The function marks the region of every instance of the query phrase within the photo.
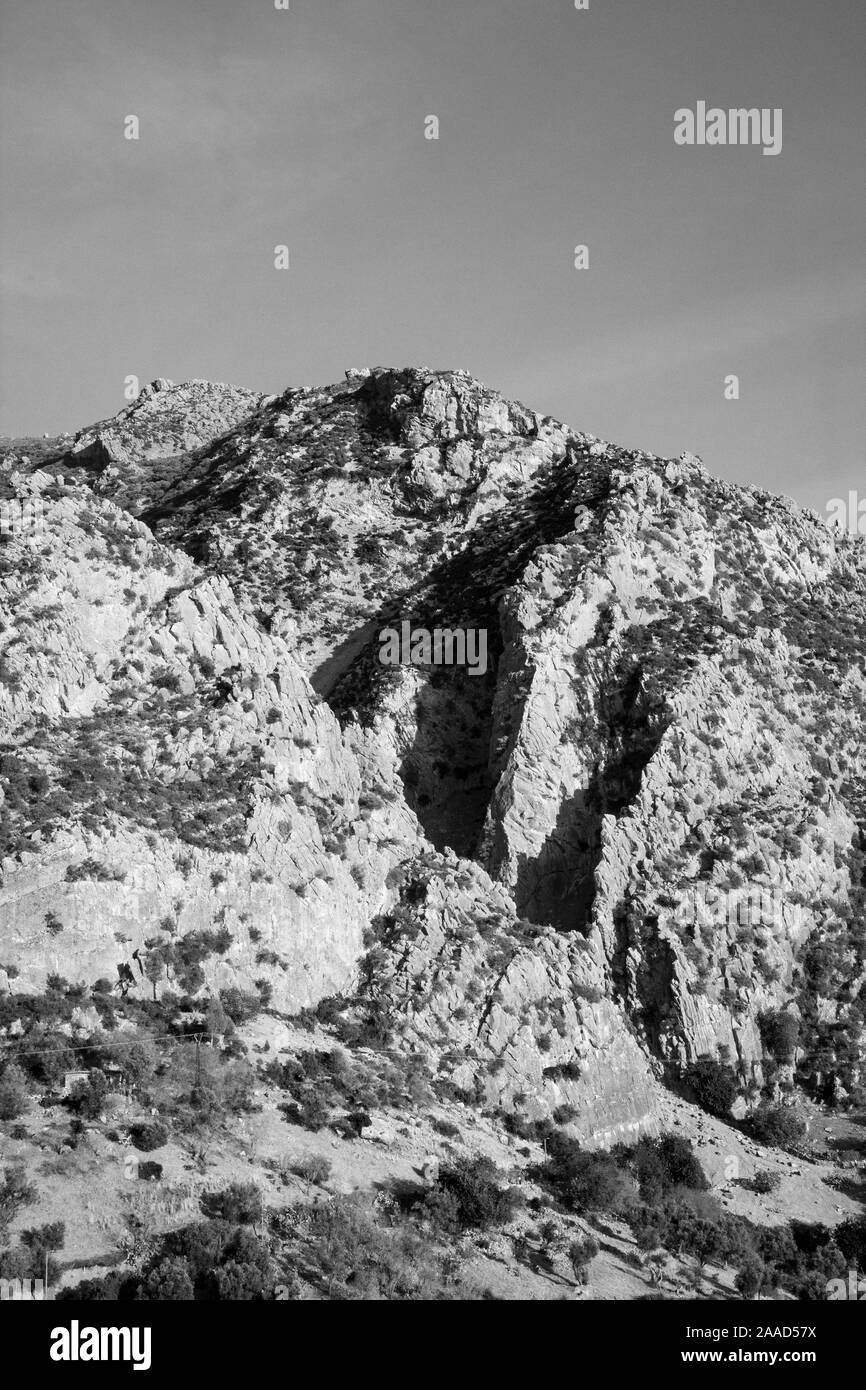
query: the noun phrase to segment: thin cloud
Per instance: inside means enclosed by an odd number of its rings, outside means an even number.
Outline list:
[[[16,269],[6,263],[0,272],[0,295],[4,298],[42,303],[61,299],[78,297],[77,293],[68,281],[51,272],[37,272],[21,268]]]
[[[598,387],[631,379],[657,376],[715,359],[723,360],[735,372],[737,355],[787,339],[809,336],[830,326],[856,320],[866,315],[866,271],[859,267],[816,278],[812,282],[774,285],[765,290],[692,306],[687,310],[636,325],[625,333],[594,336],[578,357],[564,360],[562,355],[526,363],[521,375],[529,384],[523,393],[549,394],[554,385],[572,384],[577,376],[583,387]]]

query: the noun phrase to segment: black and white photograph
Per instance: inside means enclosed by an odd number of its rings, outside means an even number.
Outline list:
[[[333,1303],[561,1303],[570,1338],[604,1337],[611,1371],[702,1376],[702,1365],[831,1368],[861,1344],[866,1285],[866,4],[850,0],[0,0],[0,1332],[44,1376],[219,1374],[236,1340],[248,1376],[308,1330],[351,1330]],[[505,1354],[517,1335],[512,1320],[484,1337]]]

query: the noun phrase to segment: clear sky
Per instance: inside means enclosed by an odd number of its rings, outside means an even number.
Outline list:
[[[616,442],[669,455],[690,448],[716,473],[786,493],[823,512],[828,498],[866,485],[864,198],[865,0],[591,0],[585,12],[568,0],[293,0],[287,13],[268,0],[0,0],[2,62],[0,431],[14,434],[75,429],[122,408],[124,377],[212,378],[268,391],[338,380],[349,365],[461,367],[526,404]],[[783,152],[770,158],[757,147],[677,147],[673,112],[698,103],[783,109]],[[290,270],[274,269],[274,246],[290,247]],[[124,140],[124,117],[139,117],[140,140]],[[574,269],[574,246],[589,246],[589,269]],[[740,400],[723,397],[727,374],[739,376]],[[440,139],[424,139],[427,115],[439,116]]]

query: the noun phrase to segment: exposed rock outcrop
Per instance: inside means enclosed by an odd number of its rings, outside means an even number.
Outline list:
[[[159,937],[202,942],[200,989],[257,988],[280,1010],[295,1011],[331,994],[349,995],[481,1103],[543,1114],[566,1105],[584,1136],[603,1143],[656,1125],[660,1081],[703,1053],[730,1058],[746,1091],[766,1078],[761,1015],[789,1007],[823,1057],[815,1084],[862,1085],[866,807],[866,545],[770,494],[713,480],[698,460],[622,451],[506,400],[461,372],[354,368],[344,384],[267,396],[206,383],[155,383],[115,419],[81,432],[53,461],[40,460],[41,529],[0,536],[0,962],[36,988],[52,973],[89,981],[146,952]],[[380,664],[380,631],[404,620],[425,628],[485,629],[488,671]],[[36,483],[12,456],[0,479],[10,496]]]

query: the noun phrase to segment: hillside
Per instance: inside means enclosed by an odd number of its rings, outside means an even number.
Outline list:
[[[462,371],[350,370],[344,383],[268,396],[219,384],[155,382],[118,416],[58,440],[2,444],[0,494],[13,521],[0,534],[0,1034],[24,1059],[33,1027],[96,1048],[107,1021],[159,1031],[227,1033],[258,1013],[276,1024],[313,1016],[348,1049],[380,1048],[419,1069],[435,1094],[468,1107],[466,1125],[504,1125],[533,1144],[551,1125],[592,1150],[665,1133],[678,1095],[696,1140],[702,1077],[731,1083],[721,1123],[781,1101],[831,1115],[863,1104],[866,987],[866,540],[835,531],[785,498],[715,480],[693,455],[671,460],[617,448],[504,399]],[[407,620],[415,628],[485,631],[488,668],[381,664],[380,633]],[[55,1001],[34,1024],[35,999]]]

